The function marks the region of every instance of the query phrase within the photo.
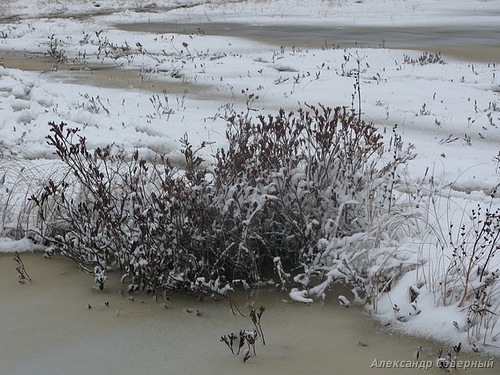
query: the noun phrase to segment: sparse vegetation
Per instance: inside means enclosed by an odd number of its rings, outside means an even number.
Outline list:
[[[91,96],[87,93],[79,95],[86,100],[82,103],[77,106],[81,108],[85,109],[91,113],[96,114],[100,113],[101,112],[105,112],[109,117],[110,113],[110,112],[107,105],[105,105],[99,95],[95,97]]]
[[[484,210],[479,204],[470,214],[470,224],[462,223],[459,228],[454,228],[454,223],[450,223],[448,243],[438,244],[444,249],[450,249],[451,255],[449,264],[444,275],[446,282],[443,286],[441,299],[446,303],[458,301],[458,307],[468,309],[466,328],[470,340],[477,341],[481,340],[485,343],[490,329],[494,327],[500,313],[500,303],[497,298],[500,275],[500,269],[492,268],[491,263],[500,249],[500,210],[491,211],[488,207]]]
[[[446,63],[442,57],[440,52],[429,52],[425,51],[417,58],[412,58],[408,55],[405,54],[403,57],[404,59],[404,63],[409,64],[415,65],[416,64],[424,65],[431,64],[444,64]]]
[[[454,321],[453,324],[458,331],[467,332],[468,341],[484,345],[496,340],[498,335],[493,333],[500,313],[500,301],[498,297],[500,270],[494,261],[500,248],[500,213],[498,208],[493,208],[492,204],[496,195],[496,190],[490,192],[490,204],[486,207],[479,202],[469,213],[465,208],[453,206],[450,197],[446,198],[446,210],[444,214],[438,206],[445,200],[431,183],[426,189],[426,193],[420,195],[418,206],[422,208],[425,215],[421,217],[423,227],[418,231],[422,236],[421,250],[436,254],[421,264],[416,271],[416,287],[410,286],[410,292],[415,289],[417,298],[425,289],[433,294],[436,305],[448,306],[455,305],[467,313],[462,322]],[[427,233],[432,233],[431,238],[435,239],[427,243]],[[446,228],[443,224],[446,219],[450,223]]]
[[[63,63],[67,61],[66,53],[62,47],[61,46],[61,41],[54,35],[56,34],[52,34],[49,38],[49,46],[46,55],[55,60],[55,62],[59,63]]]

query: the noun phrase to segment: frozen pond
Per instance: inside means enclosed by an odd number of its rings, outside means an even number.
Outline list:
[[[383,47],[399,49],[410,49],[440,52],[468,60],[475,61],[500,62],[500,28],[489,26],[478,28],[456,27],[458,28],[418,27],[339,27],[324,25],[265,25],[218,22],[196,23],[170,23],[150,22],[148,23],[132,23],[115,25],[117,28],[128,31],[136,31],[158,33],[198,34],[237,37],[255,40],[270,44],[314,48],[329,47],[337,45],[342,48],[361,47]]]
[[[103,293],[91,291],[92,276],[81,271],[71,262],[60,257],[46,261],[40,254],[21,254],[33,284],[18,284],[13,255],[1,255],[0,262],[2,340],[0,342],[0,373],[12,375],[105,374],[236,374],[298,374],[302,373],[343,374],[401,374],[401,368],[385,369],[371,367],[374,361],[413,361],[413,350],[420,344],[423,348],[420,359],[434,363],[439,344],[412,337],[401,336],[377,324],[357,308],[346,309],[338,306],[334,292],[323,307],[319,302],[309,306],[289,302],[286,294],[262,290],[251,300],[257,308],[263,305],[267,308],[262,317],[262,325],[267,344],[257,343],[257,355],[244,363],[241,357],[233,356],[225,345],[219,341],[222,335],[253,327],[249,318],[233,315],[227,301],[202,301],[174,295],[158,303],[149,295],[122,296],[119,289],[125,287],[112,278]],[[495,369],[468,370],[467,373],[498,374],[499,359],[495,359]],[[249,309],[245,295],[235,299],[242,312],[248,314]],[[488,361],[487,357],[462,353],[461,360]],[[426,374],[440,374],[444,371],[433,366]],[[422,369],[404,369],[404,373],[422,373]],[[359,346],[360,340],[369,346]]]

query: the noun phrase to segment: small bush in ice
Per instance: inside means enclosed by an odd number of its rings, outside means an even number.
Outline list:
[[[14,258],[13,258],[16,263],[17,263],[16,270],[18,274],[18,282],[24,285],[27,281],[31,283],[33,282],[27,272],[24,264],[18,252],[16,252]]]
[[[273,267],[278,267],[282,285],[292,281],[284,269],[300,269],[294,280],[308,290],[304,292],[318,297],[332,282],[342,279],[367,297],[368,274],[366,257],[355,256],[359,249],[341,257],[335,252],[340,244],[362,243],[366,245],[381,217],[394,210],[393,186],[397,178],[397,167],[412,158],[408,151],[402,151],[401,139],[395,135],[391,142],[389,159],[381,136],[373,125],[362,121],[356,113],[347,109],[310,106],[295,113],[281,110],[275,115],[261,116],[254,120],[245,115],[228,115],[227,148],[217,150],[213,168],[205,167],[204,161],[186,138],[181,140],[185,163],[185,170],[174,168],[167,158],[159,156],[153,162],[142,159],[137,151],[130,155],[113,145],[91,151],[77,129],[70,129],[64,123],[52,124],[48,141],[71,172],[61,179],[48,181],[41,192],[30,198],[37,208],[40,220],[39,231],[43,238],[90,272],[88,265],[99,266],[99,270],[114,268],[123,270],[122,280],[128,282],[130,291],[138,290],[159,293],[169,290],[191,293],[218,293],[224,296],[237,281],[246,285],[273,279]],[[98,286],[103,286],[105,278],[99,278]]]
[[[247,347],[243,355],[243,361],[246,362],[252,355],[256,356],[256,351],[255,347],[258,339],[262,340],[263,345],[265,345],[265,341],[264,336],[260,322],[262,316],[265,310],[265,306],[261,306],[258,312],[253,307],[250,313],[250,317],[256,329],[250,330],[241,329],[238,336],[233,333],[221,336],[220,341],[225,343],[233,355],[239,355],[246,343]]]

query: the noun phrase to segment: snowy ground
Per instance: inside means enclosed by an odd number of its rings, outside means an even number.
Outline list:
[[[432,179],[436,202],[430,219],[444,234],[453,220],[458,228],[476,205],[500,207],[500,196],[492,190],[500,185],[499,163],[500,141],[500,54],[486,61],[469,57],[463,60],[442,54],[440,61],[417,62],[420,57],[437,57],[417,50],[389,49],[382,43],[371,48],[338,48],[332,40],[320,45],[275,45],[256,40],[209,35],[201,28],[190,34],[130,31],[121,30],[113,25],[124,23],[183,23],[226,22],[263,25],[300,25],[412,27],[423,28],[435,26],[470,29],[499,25],[500,0],[437,1],[367,0],[358,2],[338,0],[305,2],[292,0],[232,2],[107,0],[88,2],[74,0],[51,2],[44,0],[7,0],[0,3],[0,62],[23,61],[30,69],[24,70],[0,67],[0,166],[3,237],[0,241],[0,251],[30,250],[27,240],[15,242],[8,239],[9,229],[17,219],[15,211],[26,200],[26,191],[36,189],[39,178],[58,172],[56,159],[45,140],[49,121],[61,122],[80,127],[93,148],[114,142],[127,148],[166,153],[178,159],[178,140],[186,132],[194,144],[204,140],[214,142],[206,157],[224,142],[225,122],[218,116],[230,109],[255,113],[269,113],[281,107],[292,110],[305,103],[352,107],[357,68],[360,72],[363,116],[391,135],[393,125],[418,155],[406,172],[408,180],[418,183]],[[444,308],[436,286],[450,259],[449,255],[434,251],[411,238],[401,247],[409,251],[408,262],[417,259],[428,266],[408,272],[391,291],[380,298],[377,312],[382,320],[394,320],[394,303],[402,308],[398,313],[409,317],[408,287],[427,280],[419,299],[419,315],[406,322],[395,322],[402,330],[439,339],[468,342],[469,338],[463,327],[467,320],[467,309],[457,307],[457,301],[449,301]],[[500,312],[499,285],[490,297],[492,311]],[[487,350],[500,355],[500,346],[489,340]],[[500,327],[490,325],[492,339],[500,337]],[[491,272],[500,266],[497,259],[490,263]],[[431,244],[435,242],[430,233],[426,239]]]

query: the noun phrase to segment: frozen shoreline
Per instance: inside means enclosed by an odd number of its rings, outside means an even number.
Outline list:
[[[241,22],[266,25],[323,24],[342,26],[424,27],[439,24],[466,28],[498,24],[500,1],[425,1],[410,4],[404,1],[366,1],[360,4],[337,1],[313,1],[304,6],[299,1],[237,2],[221,5],[211,4],[183,7],[165,13],[149,8],[145,2],[138,13],[135,1],[102,1],[98,3],[61,2],[43,5],[43,19],[39,17],[39,1],[11,1],[0,6],[6,20],[0,27],[0,51],[29,51],[47,54],[52,48],[53,56],[47,56],[49,67],[58,52],[82,65],[102,63],[99,47],[116,54],[106,61],[122,71],[137,74],[126,87],[103,88],[69,80],[71,72],[62,71],[30,72],[0,67],[0,130],[4,136],[0,148],[2,159],[0,175],[8,176],[2,184],[2,198],[18,205],[25,199],[22,188],[36,186],[37,170],[46,172],[54,153],[45,143],[47,121],[64,121],[83,128],[93,147],[116,142],[130,149],[137,147],[146,153],[150,150],[164,152],[179,158],[177,139],[186,131],[194,142],[209,139],[223,145],[225,124],[214,116],[227,102],[244,111],[247,98],[240,92],[257,93],[262,98],[250,104],[262,113],[274,112],[279,106],[295,110],[300,102],[351,106],[354,78],[348,74],[360,58],[365,65],[362,76],[363,114],[388,132],[396,123],[405,142],[415,144],[418,156],[406,174],[414,181],[421,179],[427,167],[431,170],[441,201],[437,215],[445,232],[451,219],[459,221],[478,203],[499,207],[499,194],[488,195],[500,182],[495,156],[500,143],[500,74],[498,61],[472,62],[445,57],[445,64],[404,63],[404,59],[419,59],[421,52],[381,48],[317,49],[272,46],[228,36],[211,36],[196,32],[185,35],[116,30],[111,25],[122,22]],[[423,313],[418,318],[400,325],[402,331],[448,340],[468,340],[464,332],[457,332],[451,322],[465,320],[463,311],[455,306],[436,307],[432,292],[423,292],[419,303]],[[411,312],[407,299],[407,286],[418,283],[419,273],[413,270],[400,280],[397,286],[380,300],[379,316],[382,321],[394,319],[394,302]],[[152,105],[151,98],[165,88],[169,93],[162,102],[173,110],[168,116]],[[32,250],[30,243],[1,240],[0,251]],[[402,245],[411,255],[407,261],[414,261],[424,253],[408,237]],[[425,250],[425,259],[441,266],[442,259]],[[158,86],[158,90],[137,89],[141,80]],[[195,95],[202,84],[211,88],[203,97]],[[189,91],[169,89],[180,81]],[[79,12],[90,15],[81,19],[65,17]],[[107,15],[90,16],[97,9]],[[484,348],[498,355],[500,348]],[[23,22],[13,21],[11,17],[21,17]],[[130,48],[130,54],[124,53],[124,45]],[[7,227],[17,224],[13,221],[7,221]],[[51,20],[53,13],[61,17]]]

